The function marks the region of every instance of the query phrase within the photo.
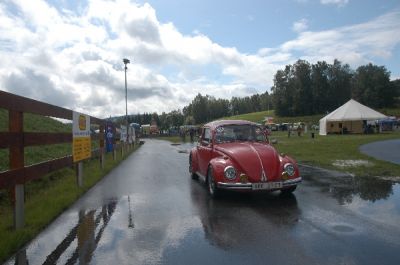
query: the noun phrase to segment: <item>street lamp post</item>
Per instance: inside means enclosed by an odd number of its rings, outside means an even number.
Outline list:
[[[128,118],[127,103],[127,64],[130,63],[130,60],[125,58],[124,57],[123,62],[125,66],[125,93],[126,109],[126,140],[126,144],[128,144],[129,138],[128,122]]]

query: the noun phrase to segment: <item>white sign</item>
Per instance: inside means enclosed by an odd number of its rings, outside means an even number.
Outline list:
[[[90,137],[90,116],[88,115],[82,114],[77,112],[73,112],[73,137]]]
[[[121,126],[120,141],[122,142],[126,142],[127,137],[126,132],[126,126],[122,125]],[[128,141],[129,143],[133,143],[134,142],[136,138],[135,136],[135,132],[134,128],[130,127],[129,128],[129,136]]]
[[[127,138],[126,131],[126,126],[122,125],[121,124],[120,131],[121,129],[120,134],[120,141],[122,142],[126,142],[126,136]]]

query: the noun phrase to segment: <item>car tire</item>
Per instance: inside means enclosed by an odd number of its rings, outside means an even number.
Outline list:
[[[189,160],[189,172],[191,176],[192,179],[198,179],[198,177],[196,173],[194,172],[193,171],[193,163],[192,156],[190,153]]]
[[[281,190],[281,195],[284,195],[282,196],[291,194],[296,190],[297,186],[297,185],[293,186],[292,186],[288,188],[284,189]]]
[[[208,192],[212,198],[217,198],[220,192],[216,185],[213,174],[213,170],[211,166],[209,166],[207,173],[207,180],[206,185],[207,183]]]

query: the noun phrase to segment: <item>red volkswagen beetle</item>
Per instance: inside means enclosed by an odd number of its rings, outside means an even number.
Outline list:
[[[222,120],[204,124],[198,145],[191,150],[189,158],[189,168],[192,178],[200,177],[208,186],[208,190],[211,196],[215,197],[221,189],[241,191],[270,191],[279,190],[283,193],[292,193],[302,180],[296,162],[288,156],[278,154],[274,147],[270,145],[263,129],[255,123],[247,121],[237,120]]]

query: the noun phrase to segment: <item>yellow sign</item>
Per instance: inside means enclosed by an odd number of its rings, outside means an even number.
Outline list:
[[[78,138],[73,138],[73,162],[75,162],[83,160],[91,157],[91,141],[90,137],[76,137]]]
[[[91,157],[91,149],[90,126],[90,116],[74,112],[73,111],[73,146],[72,144],[73,162],[80,161]]]

